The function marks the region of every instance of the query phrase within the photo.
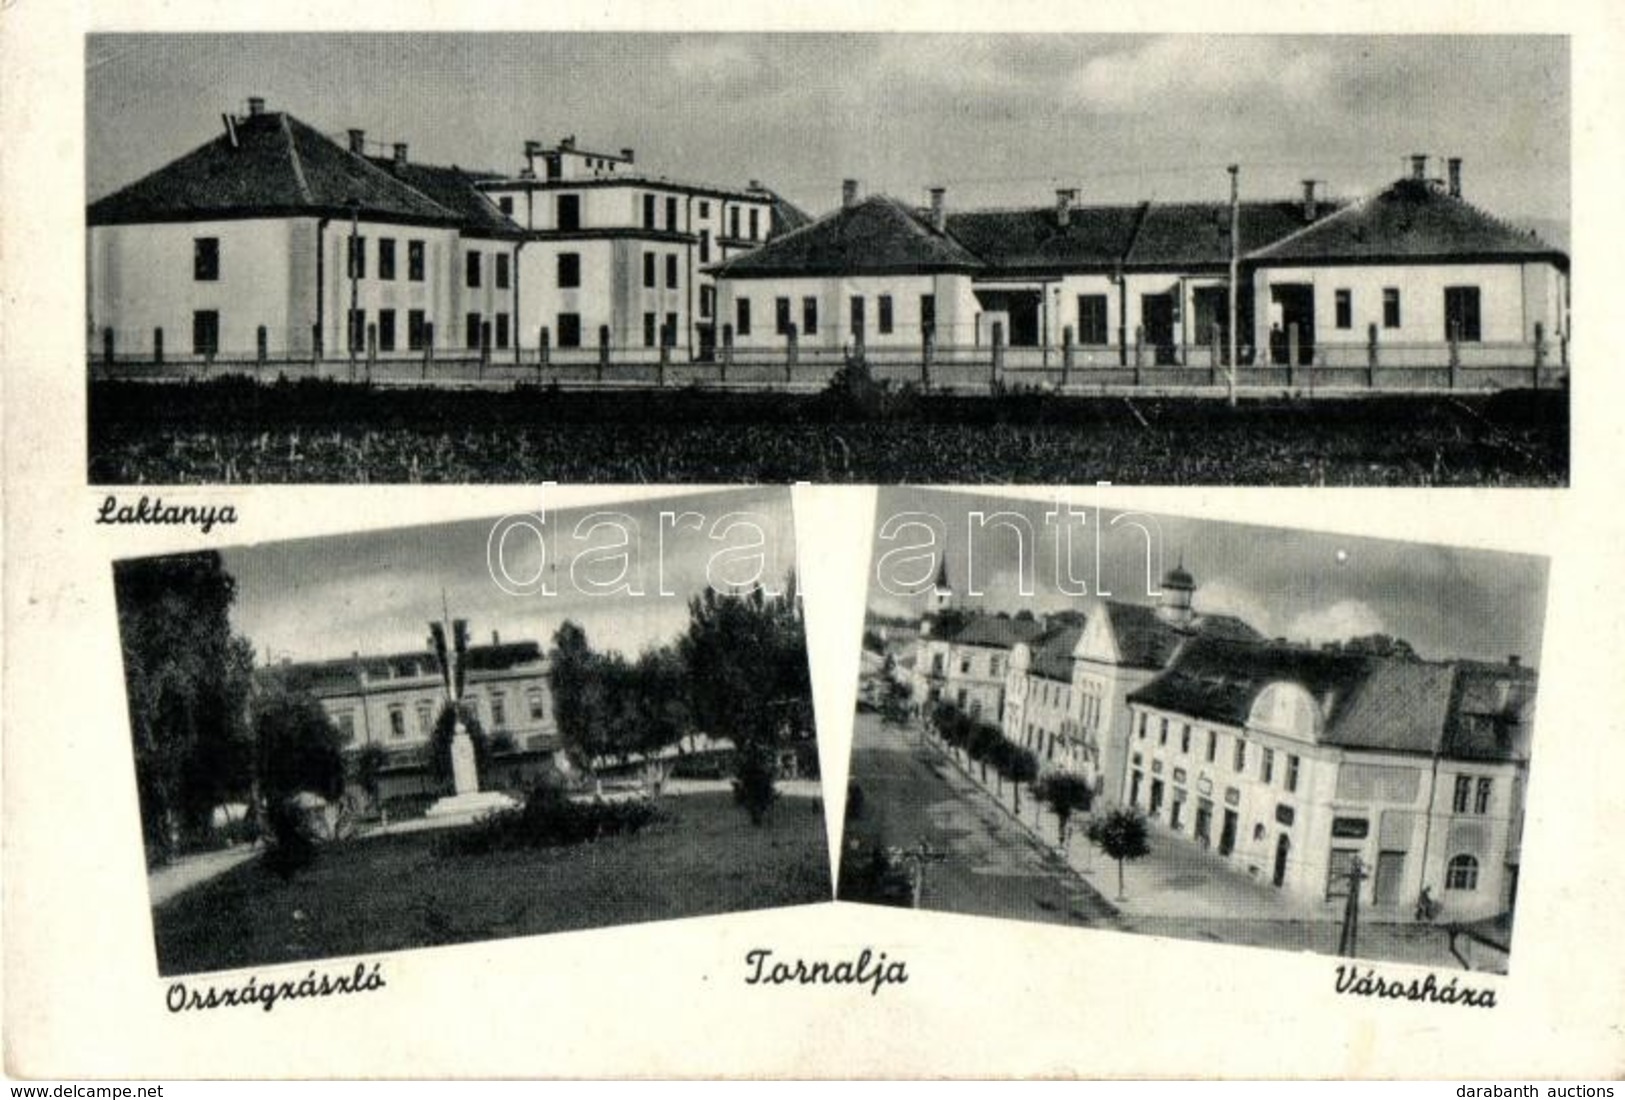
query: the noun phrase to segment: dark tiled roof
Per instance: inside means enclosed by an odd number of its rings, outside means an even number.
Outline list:
[[[1155,203],[1150,206],[1124,259],[1125,269],[1145,269],[1211,267],[1229,264],[1231,210],[1228,203]],[[1239,222],[1242,255],[1280,240],[1307,225],[1302,203],[1273,201],[1269,202],[1245,202],[1240,205]],[[1320,209],[1328,212],[1333,208],[1322,201]]]
[[[971,211],[947,214],[946,227],[954,238],[994,268],[1010,272],[1089,269],[1114,270],[1128,250],[1145,209],[1145,204],[1072,208],[1067,227],[1059,226],[1055,207],[1002,211]]]
[[[1260,636],[1252,627],[1236,617],[1227,615],[1199,615],[1188,628],[1181,628],[1164,620],[1153,606],[1108,600],[1107,623],[1111,628],[1121,664],[1130,667],[1149,669],[1163,669],[1187,639],[1194,637],[1210,637],[1249,641],[1259,640]]]
[[[353,693],[360,690],[359,673],[363,671],[372,685],[398,680],[439,676],[438,662],[430,650],[422,650],[392,654],[283,664],[260,670],[261,678],[279,678],[317,694]],[[472,646],[466,651],[465,666],[468,673],[497,673],[541,662],[543,655],[538,642],[522,642]]]
[[[917,213],[895,200],[878,194],[775,239],[760,248],[715,267],[716,274],[726,277],[813,276],[980,270],[981,260],[947,235],[937,233]]]
[[[770,240],[809,225],[814,221],[813,217],[797,206],[775,192],[769,192],[772,198],[770,225]]]
[[[1261,263],[1286,263],[1406,261],[1441,259],[1551,260],[1566,267],[1567,256],[1530,233],[1516,229],[1430,182],[1407,180],[1398,181],[1382,192],[1352,205],[1288,237],[1254,251],[1247,259]]]
[[[460,216],[295,118],[280,112],[236,119],[236,147],[226,133],[88,207],[90,225],[192,220],[213,217],[277,216],[349,216],[352,198],[362,217],[426,224],[458,225]]]
[[[1030,642],[1044,631],[1042,625],[1034,620],[1009,618],[985,614],[974,614],[959,629],[946,639],[954,644],[1009,649],[1022,642]]]
[[[1073,653],[1083,632],[1083,625],[1067,625],[1049,630],[1029,643],[1032,647],[1032,659],[1029,667],[1032,674],[1065,683],[1071,681],[1073,666]]]
[[[464,231],[488,236],[517,238],[524,235],[522,228],[504,215],[495,203],[475,185],[482,181],[499,178],[497,173],[464,170],[456,166],[438,166],[409,162],[399,165],[390,157],[368,157],[371,163],[416,190],[429,199],[459,216]]]
[[[1528,670],[1463,662],[1430,662],[1321,650],[1298,646],[1202,638],[1184,648],[1168,671],[1129,696],[1130,700],[1188,716],[1243,727],[1257,697],[1269,683],[1284,681],[1300,685],[1320,704],[1323,722],[1320,743],[1346,748],[1449,756],[1457,759],[1509,760],[1524,750],[1517,735],[1526,730],[1535,682]]]

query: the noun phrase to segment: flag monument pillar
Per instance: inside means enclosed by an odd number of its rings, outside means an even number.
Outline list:
[[[447,824],[460,824],[473,821],[490,813],[515,807],[518,802],[502,792],[481,790],[475,748],[463,718],[462,706],[467,646],[467,620],[450,620],[448,615],[439,622],[429,624],[431,646],[440,666],[448,704],[453,712],[453,733],[449,747],[454,793],[437,800],[426,812],[426,817],[437,819]]]

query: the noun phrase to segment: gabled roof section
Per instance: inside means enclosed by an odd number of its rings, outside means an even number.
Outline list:
[[[960,243],[997,270],[987,273],[1095,269],[1112,272],[1128,251],[1147,206],[1143,204],[1071,208],[1066,226],[1060,225],[1054,206],[1027,209],[968,211],[947,214],[946,229]]]
[[[1377,658],[1288,645],[1251,642],[1217,638],[1194,638],[1165,672],[1128,696],[1129,700],[1198,719],[1244,727],[1256,697],[1268,684],[1282,680],[1297,683],[1318,701],[1331,700],[1334,716],[1344,710],[1353,690],[1365,680]]]
[[[1128,667],[1147,669],[1161,669],[1167,666],[1183,643],[1192,638],[1205,637],[1256,642],[1262,636],[1244,621],[1229,615],[1200,615],[1187,627],[1180,627],[1162,618],[1154,606],[1108,600],[1106,621],[1110,626],[1121,664]]]
[[[461,216],[304,123],[284,113],[264,113],[234,120],[236,143],[226,133],[89,206],[86,219],[91,226],[252,217],[303,216],[349,217],[353,200],[360,217],[417,224],[457,225]]]
[[[1010,649],[1021,643],[1030,643],[1043,632],[1043,625],[1032,619],[1018,619],[986,614],[975,614],[968,618],[964,624],[950,636],[942,639],[957,645]]]
[[[884,274],[976,271],[983,266],[978,258],[948,235],[937,232],[913,210],[889,196],[875,195],[768,242],[763,246],[711,269],[719,276],[736,278]]]
[[[770,217],[770,240],[813,224],[814,220],[812,216],[776,192],[768,190],[772,203]]]
[[[1125,269],[1195,268],[1223,266],[1229,263],[1231,214],[1229,203],[1151,203],[1132,244],[1124,257]],[[1241,202],[1238,219],[1242,256],[1289,236],[1308,225],[1302,202],[1276,201]],[[1335,208],[1321,200],[1317,208],[1328,212]]]
[[[1073,667],[1073,651],[1084,630],[1082,623],[1051,628],[1029,643],[1033,648],[1030,670],[1032,674],[1051,680],[1067,683],[1071,682]]]
[[[1382,191],[1245,256],[1249,262],[1268,265],[1329,263],[1499,260],[1504,261],[1549,260],[1566,270],[1568,256],[1529,232],[1516,229],[1461,198],[1451,196],[1434,182],[1403,179]]]
[[[523,229],[501,212],[499,208],[476,184],[499,177],[499,173],[465,170],[455,166],[439,166],[409,162],[401,163],[386,157],[368,157],[371,163],[434,202],[458,215],[463,232],[493,237],[518,238],[524,235]]]

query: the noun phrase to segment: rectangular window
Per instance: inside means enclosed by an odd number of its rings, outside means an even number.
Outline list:
[[[217,281],[219,277],[219,240],[213,236],[194,239],[194,281]]]
[[[863,296],[851,296],[850,301],[850,332],[856,337],[861,338],[865,330],[866,316],[866,304]]]
[[[711,238],[709,229],[702,229],[699,236],[699,249],[700,261],[702,264],[710,262],[711,254]]]
[[[214,310],[194,311],[193,318],[193,354],[211,356],[218,354],[220,339],[220,321],[219,312]]]
[[[920,313],[922,337],[929,336],[934,338],[936,326],[936,299],[934,294],[921,294],[920,299]]]
[[[665,316],[663,329],[665,346],[675,347],[677,343],[678,321],[678,313],[669,311]]]
[[[425,280],[425,242],[421,240],[409,240],[407,253],[408,281],[421,282]]]
[[[378,245],[378,279],[391,281],[396,278],[396,241],[392,238],[380,238]]]
[[[347,277],[359,279],[366,277],[366,238],[359,236],[350,236],[347,240]]]
[[[400,705],[392,705],[389,710],[389,721],[391,737],[398,740],[405,739],[407,735],[405,709]]]
[[[730,209],[729,232],[730,237],[736,240],[740,238],[740,210],[737,206]]]
[[[1078,308],[1078,344],[1085,346],[1105,346],[1108,342],[1107,311],[1108,300],[1106,295],[1079,295],[1077,300]]]
[[[1300,760],[1298,756],[1289,754],[1287,758],[1287,764],[1284,788],[1289,792],[1296,792],[1298,784]]]
[[[1195,287],[1192,292],[1192,305],[1194,312],[1194,340],[1202,346],[1211,348],[1214,343],[1223,339],[1228,325],[1228,300],[1226,288],[1213,286]],[[1101,332],[1104,333],[1104,322],[1102,322]],[[1106,343],[1103,337],[1098,343]]]
[[[431,702],[424,701],[417,704],[416,709],[419,731],[422,736],[427,737],[431,736],[433,731],[433,706]]]
[[[493,729],[502,729],[506,727],[506,701],[505,694],[500,692],[492,692],[490,703]]]
[[[707,200],[701,200],[699,203],[699,216],[703,218],[710,218],[710,202]]]
[[[561,194],[556,197],[556,226],[559,231],[573,231],[581,228],[581,196],[574,194]]]
[[[644,194],[642,202],[643,227],[647,229],[656,229],[656,196],[652,194]]]
[[[1182,726],[1180,746],[1180,752],[1187,755],[1190,751],[1192,731],[1190,725],[1187,723]]]
[[[1481,337],[1480,292],[1477,286],[1453,286],[1445,288],[1445,336],[1447,340],[1457,340],[1465,342],[1479,342]]]
[[[505,216],[512,216],[514,209],[514,201],[512,196],[501,196],[498,200],[498,207],[501,213]]]
[[[382,352],[393,352],[396,348],[396,311],[392,309],[383,309],[378,312],[378,350]]]
[[[776,334],[783,336],[788,334],[792,324],[791,315],[791,299],[787,297],[776,297],[775,302],[775,330]]]
[[[749,211],[749,235],[751,240],[755,240],[759,239],[759,210],[752,207]]]
[[[1492,779],[1488,777],[1480,777],[1477,781],[1475,790],[1474,813],[1480,815],[1488,814],[1492,790]]]
[[[541,688],[537,687],[527,689],[527,702],[529,719],[534,722],[544,721],[546,716],[544,695]]]
[[[468,350],[478,350],[481,346],[481,339],[482,321],[481,314],[477,312],[468,312],[465,318],[465,345]]]
[[[497,253],[495,257],[495,264],[494,281],[497,289],[508,289],[510,285],[510,256],[505,253]]]
[[[421,350],[425,347],[427,340],[427,328],[425,312],[419,309],[409,310],[408,317],[408,349],[413,350]]]
[[[1343,330],[1352,329],[1352,292],[1347,289],[1337,289],[1334,297],[1335,307],[1335,327]]]
[[[1452,807],[1454,813],[1463,814],[1467,812],[1471,801],[1472,793],[1472,778],[1467,776],[1456,776],[1454,783],[1454,789]]]
[[[581,319],[579,313],[559,313],[557,317],[557,331],[558,347],[563,348],[580,348],[582,341],[582,332]]]
[[[676,232],[679,228],[678,219],[678,202],[676,198],[668,196],[665,201],[665,211],[666,229]]]
[[[1246,750],[1247,746],[1244,740],[1239,737],[1235,739],[1233,766],[1234,771],[1239,772],[1244,771],[1246,763]]]
[[[741,336],[751,335],[751,312],[749,299],[741,298],[736,300],[736,335]]]
[[[581,283],[581,270],[580,255],[576,253],[560,253],[557,258],[557,287],[562,288],[578,288]]]
[[[1265,748],[1262,753],[1261,778],[1265,784],[1270,784],[1273,778],[1275,751],[1269,748]]]
[[[1166,746],[1168,741],[1169,725],[1168,718],[1164,717],[1160,719],[1159,728],[1159,747]]]
[[[893,330],[893,301],[891,295],[881,295],[878,299],[878,329],[881,334],[890,334]]]
[[[1206,758],[1207,762],[1211,763],[1216,760],[1217,742],[1217,732],[1211,729],[1207,733]]]
[[[676,289],[679,285],[679,269],[678,256],[674,253],[666,255],[665,262],[665,286],[669,289]]]
[[[643,316],[643,341],[645,347],[656,347],[656,341],[657,315],[652,312],[645,312]]]
[[[711,286],[702,286],[700,290],[700,317],[709,319],[714,316],[715,300],[715,288]]]
[[[655,288],[657,284],[657,256],[652,252],[645,252],[642,257],[642,280],[644,288]]]
[[[1138,732],[1138,739],[1143,740],[1147,737],[1147,715],[1143,712],[1139,713]]]
[[[478,251],[471,251],[465,255],[466,279],[466,286],[470,288],[480,288],[482,280],[482,257]]]
[[[510,340],[510,324],[509,313],[499,312],[494,315],[494,347],[501,349],[508,348]]]
[[[353,710],[345,710],[338,713],[336,721],[342,740],[346,742],[353,740],[355,736],[355,718]]]
[[[816,334],[818,330],[818,299],[814,297],[805,297],[802,301],[802,319],[803,325],[802,330],[804,335],[811,336]]]
[[[1401,306],[1400,291],[1396,288],[1383,288],[1383,327],[1387,329],[1396,329],[1401,327]]]

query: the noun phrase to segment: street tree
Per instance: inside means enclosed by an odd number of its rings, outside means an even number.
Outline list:
[[[1046,803],[1057,818],[1058,839],[1064,853],[1067,844],[1070,819],[1075,812],[1089,812],[1093,799],[1093,788],[1086,778],[1073,772],[1057,771],[1044,776],[1034,790],[1034,795]]]
[[[1134,808],[1119,808],[1091,820],[1086,835],[1090,841],[1100,847],[1107,856],[1117,862],[1119,874],[1119,900],[1125,897],[1124,868],[1126,862],[1137,860],[1150,853],[1148,825],[1143,815]]]
[[[212,551],[114,562],[115,592],[144,841],[150,858],[161,863],[173,856],[175,840],[205,834],[215,805],[248,799],[252,790],[254,753],[246,709],[252,685],[253,654],[249,643],[232,632],[229,615],[237,586],[218,553]]]

